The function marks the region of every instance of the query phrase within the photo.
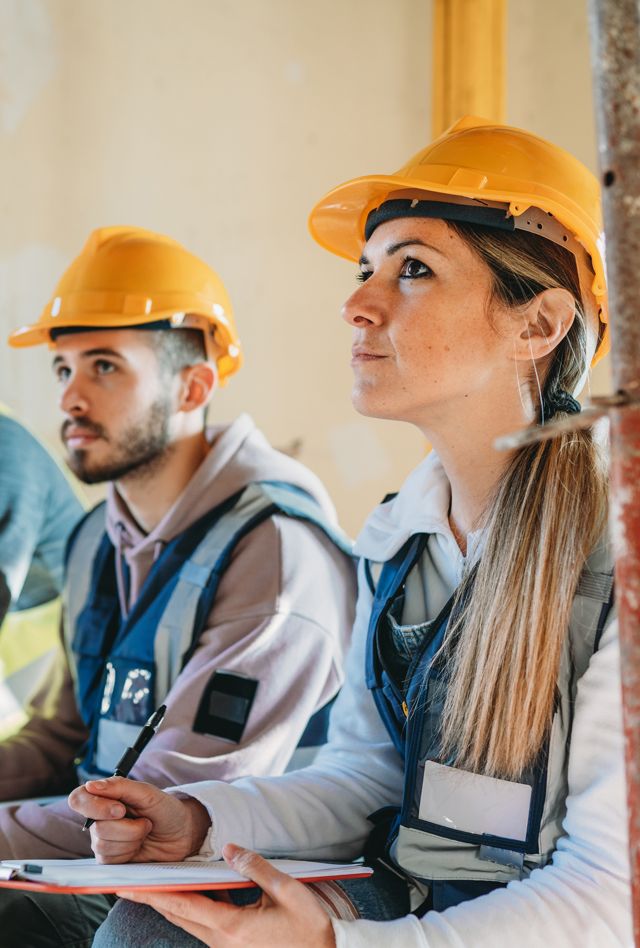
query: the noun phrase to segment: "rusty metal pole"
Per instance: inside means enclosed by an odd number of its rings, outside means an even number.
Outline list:
[[[640,5],[637,0],[589,0],[592,60],[595,91],[603,194],[612,345],[612,367],[614,387],[637,397],[640,378]],[[612,490],[612,524],[616,563],[616,593],[619,616],[631,864],[633,879],[634,943],[640,947],[640,405],[636,405],[611,411]]]

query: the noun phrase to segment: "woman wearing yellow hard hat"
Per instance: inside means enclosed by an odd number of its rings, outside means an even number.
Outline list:
[[[374,509],[358,539],[360,592],[348,681],[334,709],[332,742],[311,769],[278,778],[183,787],[179,798],[122,780],[74,791],[71,806],[96,819],[93,843],[103,862],[185,857],[196,853],[225,859],[262,888],[257,910],[217,903],[199,895],[131,895],[148,906],[118,904],[96,938],[95,946],[134,945],[143,926],[157,945],[379,946],[592,945],[631,944],[618,661],[607,518],[606,464],[592,430],[584,428],[504,453],[495,448],[497,437],[580,411],[577,397],[591,364],[607,347],[606,291],[597,182],[571,155],[523,130],[465,118],[393,175],[368,175],[337,187],[316,205],[309,220],[313,236],[326,248],[358,263],[358,286],[342,313],[353,330],[354,405],[361,413],[415,424],[435,448],[393,497]],[[232,842],[262,853],[317,859],[364,858],[375,870],[372,878],[304,886]],[[145,820],[111,820],[114,797],[128,804]]]

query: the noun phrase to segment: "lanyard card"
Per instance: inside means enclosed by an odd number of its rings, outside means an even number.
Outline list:
[[[419,810],[419,818],[447,829],[483,836],[487,835],[520,841],[526,841],[532,790],[530,785],[471,773],[431,761],[426,761]]]

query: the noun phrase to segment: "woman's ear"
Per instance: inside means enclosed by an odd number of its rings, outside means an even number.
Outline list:
[[[565,337],[572,326],[575,316],[575,300],[570,292],[562,288],[550,288],[541,292],[520,311],[520,321],[514,332],[514,345],[513,358],[519,361],[528,361],[541,359],[551,354]]]
[[[218,377],[216,367],[213,362],[199,362],[182,370],[181,377],[180,398],[178,410],[186,412],[194,411],[206,406],[218,384]]]

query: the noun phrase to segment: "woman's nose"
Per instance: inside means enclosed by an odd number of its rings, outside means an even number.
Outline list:
[[[370,278],[362,286],[358,287],[343,305],[341,313],[343,319],[350,325],[357,328],[380,325],[383,319],[380,299]]]

